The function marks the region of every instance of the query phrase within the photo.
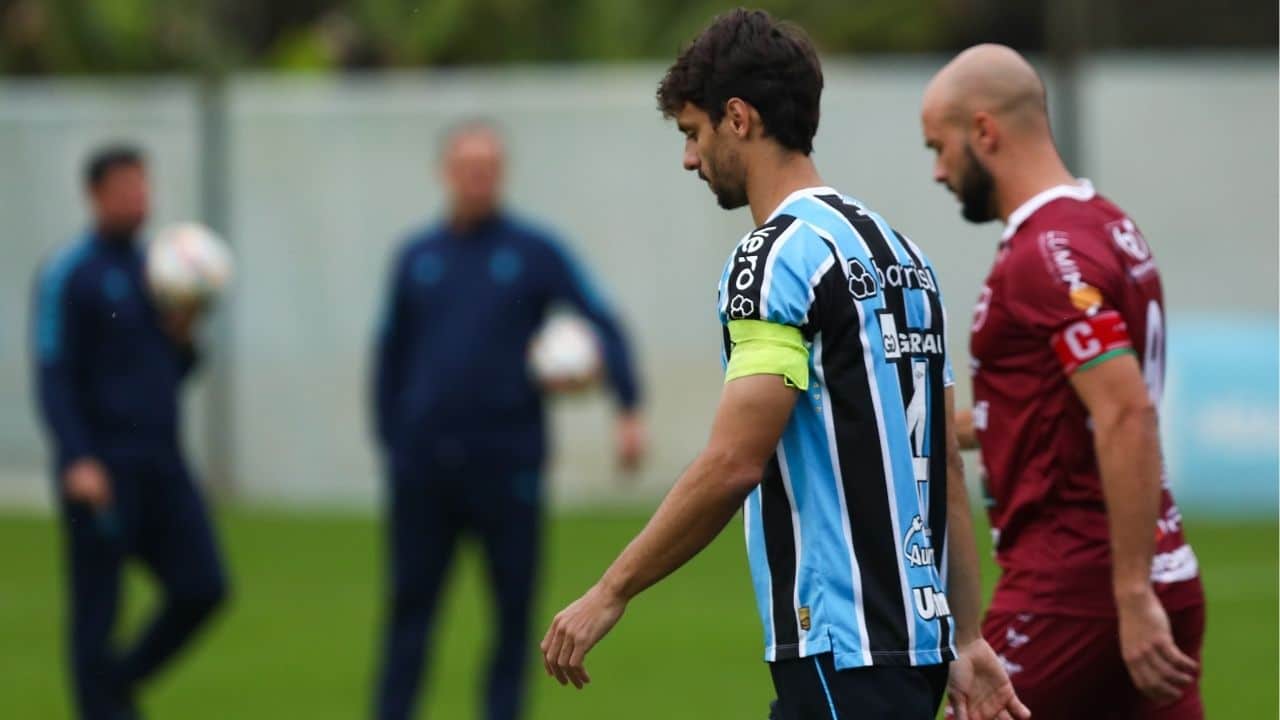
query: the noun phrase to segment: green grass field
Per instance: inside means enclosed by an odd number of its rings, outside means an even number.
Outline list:
[[[276,718],[349,719],[367,717],[381,585],[381,536],[374,518],[223,510],[220,527],[235,581],[233,604],[191,655],[145,694],[145,709],[155,717],[192,720]],[[740,526],[735,525],[691,565],[636,600],[618,628],[588,660],[595,683],[582,692],[553,683],[531,654],[532,719],[614,718],[763,719],[771,693],[743,555]],[[1277,525],[1273,522],[1226,522],[1192,518],[1186,524],[1201,559],[1210,602],[1204,688],[1210,717],[1277,718]],[[41,720],[69,717],[63,656],[61,546],[56,524],[48,517],[7,514],[0,518],[0,717]],[[470,551],[455,569],[453,588],[443,608],[422,716],[448,719],[477,717],[478,680],[490,635],[489,607],[476,557]],[[550,523],[538,635],[553,612],[582,591],[644,522],[641,514],[567,514]],[[135,624],[153,598],[140,573],[129,585],[129,623]]]

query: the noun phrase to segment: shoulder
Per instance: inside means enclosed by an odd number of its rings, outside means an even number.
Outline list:
[[[1127,220],[1120,210],[1096,195],[1092,201],[1060,199],[1048,204],[1023,224],[1011,238],[1009,260],[1010,269],[1037,274],[1041,271],[1069,283],[1072,275],[1082,271],[1102,274],[1123,269],[1116,256],[1115,232],[1122,229]]]
[[[61,296],[69,288],[73,288],[83,282],[93,271],[95,253],[93,244],[89,239],[81,238],[61,246],[48,255],[40,267],[38,274],[38,282],[44,297]]]
[[[831,239],[818,227],[793,215],[781,214],[769,220],[746,235],[736,244],[730,261],[750,264],[767,263],[775,267],[780,263],[785,267],[797,268],[809,265],[831,253]]]
[[[402,264],[410,261],[439,242],[443,236],[443,225],[435,222],[410,231],[403,236],[395,247],[393,257],[396,264]]]
[[[821,230],[792,215],[782,214],[771,219],[742,238],[733,249],[722,275],[721,284],[721,305],[728,319],[758,318],[766,320],[800,325],[812,300],[812,285],[825,270],[835,265],[835,256]]]
[[[524,216],[507,213],[501,217],[501,221],[504,225],[508,238],[527,250],[534,252],[562,255],[567,252],[560,235],[548,225],[538,221]]]

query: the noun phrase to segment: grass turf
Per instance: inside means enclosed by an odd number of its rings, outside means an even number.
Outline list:
[[[303,515],[224,509],[219,522],[235,585],[233,603],[195,650],[145,693],[144,708],[154,716],[188,720],[277,718],[344,719],[367,717],[381,594],[381,537],[376,519],[361,516]],[[561,687],[543,675],[535,656],[530,656],[531,718],[673,718],[764,718],[772,694],[743,555],[740,524],[736,523],[691,565],[634,601],[620,625],[588,659],[594,683],[582,692]],[[1210,602],[1203,688],[1210,717],[1277,717],[1277,523],[1270,521],[1220,521],[1191,517],[1186,526],[1201,559]],[[63,656],[61,542],[55,520],[39,516],[0,513],[0,717],[41,719],[69,718]],[[469,549],[460,559],[438,621],[434,663],[426,682],[421,716],[450,719],[475,717],[490,632],[489,601],[478,556]],[[551,614],[584,590],[645,521],[640,514],[583,513],[558,516],[549,525],[537,632],[539,639]],[[154,598],[142,573],[135,572],[128,583],[126,629],[137,624]]]

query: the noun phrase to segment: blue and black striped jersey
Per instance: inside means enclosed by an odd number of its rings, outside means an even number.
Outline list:
[[[754,587],[765,633],[766,660],[774,661],[832,651],[837,667],[935,664],[954,658],[953,629],[945,593],[946,455],[944,388],[953,383],[946,352],[944,311],[935,273],[919,249],[858,201],[823,186],[794,192],[763,225],[738,242],[719,284],[719,315],[725,327],[724,361],[734,352],[726,325],[736,319],[760,320],[799,327],[809,351],[810,387],[799,400],[761,483],[745,503],[746,539]]]

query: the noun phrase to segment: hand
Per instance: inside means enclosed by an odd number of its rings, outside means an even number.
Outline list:
[[[195,327],[198,321],[202,318],[207,307],[205,301],[193,301],[187,304],[175,305],[165,308],[164,317],[165,328],[175,342],[181,345],[189,345],[193,343]]]
[[[563,685],[572,682],[579,690],[591,680],[583,664],[585,656],[616,624],[625,610],[626,601],[597,584],[580,598],[556,615],[540,646],[544,656],[544,666],[548,674],[554,677]]]
[[[1181,696],[1184,688],[1194,682],[1198,663],[1179,649],[1173,640],[1168,617],[1153,589],[1147,586],[1142,591],[1124,599],[1117,599],[1121,652],[1132,680],[1140,691],[1151,699],[1162,703],[1171,702]]]
[[[616,422],[615,439],[619,465],[627,471],[633,471],[638,468],[648,448],[648,433],[643,420],[638,411],[629,411],[620,414]]]
[[[997,655],[985,640],[978,638],[959,648],[958,658],[950,665],[948,691],[951,710],[957,720],[1026,720],[1031,717],[1031,712],[1017,697],[1005,669]]]
[[[67,467],[63,475],[64,492],[70,501],[84,503],[97,510],[109,506],[113,498],[108,473],[103,465],[94,458],[84,458],[74,462]]]

